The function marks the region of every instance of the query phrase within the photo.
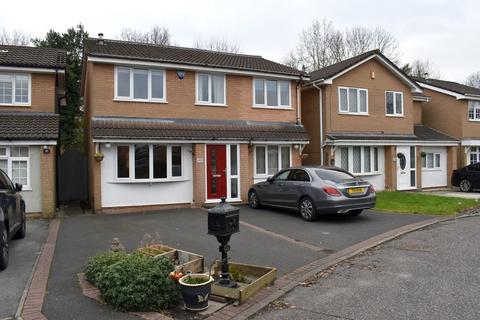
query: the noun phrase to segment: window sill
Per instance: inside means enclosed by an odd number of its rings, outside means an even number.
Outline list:
[[[114,98],[113,101],[118,102],[123,102],[140,103],[144,103],[161,104],[165,104],[169,103],[165,100],[142,100],[128,99]]]
[[[354,176],[358,177],[365,176],[375,176],[385,174],[382,172],[378,171],[379,172],[362,173],[355,173],[351,172]]]
[[[387,114],[384,116],[388,117],[397,118],[403,118],[406,117],[402,114],[403,115],[391,115]]]
[[[369,116],[369,114],[367,113],[356,113],[342,112],[337,113],[340,115],[356,116]]]
[[[32,191],[34,190],[30,187],[22,187],[22,191],[20,192],[27,191]]]
[[[159,180],[114,180],[106,183],[115,184],[154,184],[163,183],[182,182],[188,181],[191,179],[181,178],[177,178],[179,179]]]
[[[469,122],[480,122],[480,119],[468,119]]]
[[[279,110],[295,110],[291,107],[287,107],[281,106],[276,107],[274,106],[255,106],[255,105],[251,107],[255,109],[262,109]]]
[[[422,168],[422,171],[431,172],[440,172],[443,170],[440,168]]]
[[[31,104],[1,104],[0,102],[0,106],[5,107],[31,107]]]
[[[197,102],[196,101],[195,106],[199,106],[216,107],[228,107],[228,105],[226,104],[221,104],[207,103]]]

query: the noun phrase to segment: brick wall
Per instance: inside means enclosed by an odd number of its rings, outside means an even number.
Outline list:
[[[50,153],[43,153],[41,145],[40,148],[40,160],[41,180],[42,202],[42,216],[45,218],[51,218],[54,216],[56,205],[56,181],[55,177],[56,173],[56,146],[50,146]]]

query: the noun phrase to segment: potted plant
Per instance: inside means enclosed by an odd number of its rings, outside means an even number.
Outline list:
[[[94,159],[98,162],[102,161],[104,158],[104,157],[103,153],[99,152],[96,152],[94,155]]]
[[[426,156],[426,152],[422,151],[420,154],[422,158],[425,158]]]
[[[204,310],[208,308],[208,301],[211,291],[211,285],[214,280],[210,275],[206,274],[187,274],[179,279],[179,282],[182,296],[184,300],[186,309],[192,311],[200,311]]]

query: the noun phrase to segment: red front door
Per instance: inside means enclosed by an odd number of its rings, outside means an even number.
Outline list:
[[[227,192],[226,183],[226,145],[207,145],[207,199],[218,199],[226,196]]]

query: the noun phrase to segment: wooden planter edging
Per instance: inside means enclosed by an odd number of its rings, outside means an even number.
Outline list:
[[[156,244],[148,246],[139,248],[138,247],[137,251],[140,252],[145,255],[152,257],[167,253],[168,253],[175,250],[174,248],[164,245],[160,244]]]
[[[229,262],[229,268],[233,267],[239,272],[243,274],[247,279],[252,281],[248,283],[237,282],[239,286],[236,288],[228,288],[220,286],[214,283],[212,286],[212,295],[214,295],[237,300],[239,304],[243,303],[249,298],[258,292],[263,288],[273,283],[277,276],[277,268],[238,263],[234,262]],[[220,262],[216,261],[214,268],[218,271],[220,268]]]
[[[204,269],[204,257],[190,252],[178,249],[173,249],[173,251],[166,252],[155,256],[155,258],[164,256],[169,258],[174,265],[176,270],[180,271],[184,274],[188,272],[195,273],[203,273]]]

